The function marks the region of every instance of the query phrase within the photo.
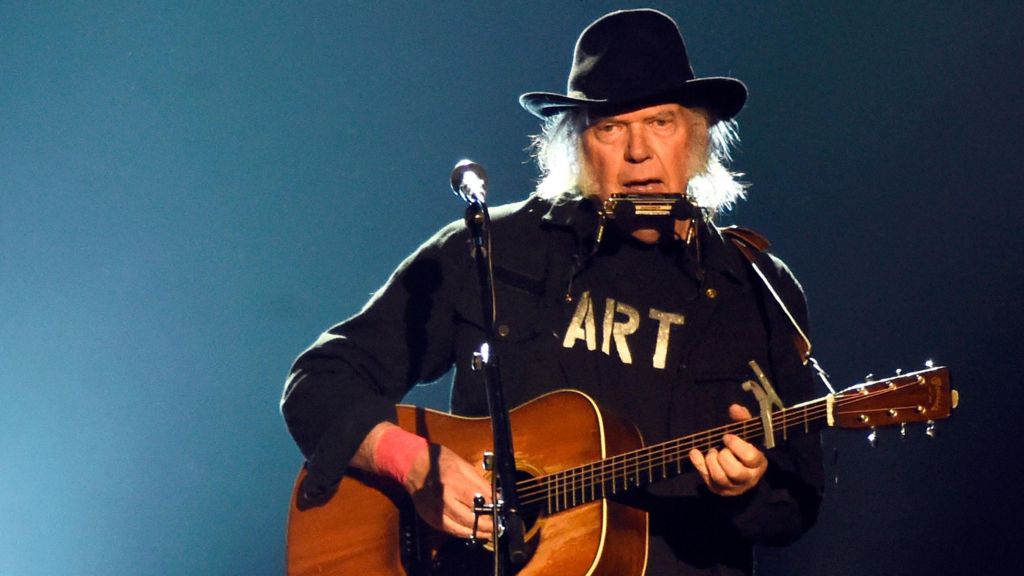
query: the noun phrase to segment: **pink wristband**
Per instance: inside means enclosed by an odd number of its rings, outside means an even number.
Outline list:
[[[379,439],[374,452],[374,464],[379,473],[394,479],[400,483],[404,483],[416,457],[429,446],[426,439],[397,427],[393,427],[384,432]]]

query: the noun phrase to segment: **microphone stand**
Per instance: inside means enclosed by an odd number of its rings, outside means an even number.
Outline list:
[[[464,161],[458,164],[452,178],[454,192],[468,202],[465,214],[465,221],[472,234],[473,251],[481,289],[481,301],[485,338],[472,362],[473,369],[481,371],[484,380],[493,436],[493,454],[491,458],[492,484],[492,505],[484,506],[479,498],[474,506],[476,513],[490,513],[493,519],[494,565],[494,576],[511,575],[512,565],[522,565],[526,560],[525,531],[519,508],[513,445],[507,409],[505,405],[498,364],[498,357],[491,344],[496,338],[496,308],[491,251],[490,218],[484,198],[484,173],[481,166],[473,164],[469,167],[479,169],[471,175],[480,178],[477,192],[469,192],[462,182],[468,163]]]

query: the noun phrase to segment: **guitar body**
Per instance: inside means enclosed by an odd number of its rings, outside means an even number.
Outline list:
[[[336,575],[375,576],[453,574],[475,576],[477,566],[490,566],[490,555],[479,548],[471,550],[461,541],[439,533],[417,520],[408,497],[397,484],[352,471],[341,481],[337,493],[323,506],[299,509],[299,490],[305,471],[301,472],[292,495],[287,536],[287,564],[289,576]],[[522,576],[550,575],[578,576],[591,575],[640,576],[645,572],[647,552],[647,513],[604,498],[541,517],[527,526],[527,542],[532,558],[516,573]],[[522,473],[536,477],[596,461],[642,447],[642,440],[634,426],[599,409],[590,398],[576,391],[560,391],[549,394],[509,411],[517,469]],[[492,450],[489,418],[462,418],[420,408],[399,406],[399,426],[453,450],[472,464],[482,466],[483,452]],[[466,560],[450,557],[460,555],[465,551]]]
[[[602,410],[585,394],[566,390],[551,393],[509,411],[517,471],[526,478],[518,479],[520,507],[527,525],[526,542],[530,560],[515,573],[524,576],[552,575],[567,576],[641,576],[646,570],[648,522],[646,513],[602,497],[633,489],[682,473],[690,449],[704,452],[716,446],[723,434],[732,433],[750,442],[763,440],[767,431],[810,432],[822,424],[851,429],[872,428],[927,421],[929,435],[935,420],[949,418],[960,397],[950,386],[948,368],[929,366],[926,370],[870,381],[821,398],[750,418],[646,447],[634,426]],[[408,497],[398,484],[350,470],[336,493],[325,505],[312,507],[300,498],[301,472],[293,490],[287,537],[287,563],[289,576],[336,575],[373,576],[473,576],[492,573],[493,557],[485,549],[434,531],[418,520]],[[479,467],[485,452],[491,450],[491,426],[487,418],[463,418],[403,405],[398,411],[400,426],[445,446]]]

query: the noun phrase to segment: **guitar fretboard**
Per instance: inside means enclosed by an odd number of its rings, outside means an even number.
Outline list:
[[[551,514],[682,474],[689,465],[689,453],[693,448],[703,452],[720,445],[725,434],[732,434],[752,443],[765,435],[761,418],[755,417],[613,456],[599,461],[549,474],[522,480],[516,484],[521,507],[539,509],[543,513]],[[883,387],[872,391],[859,387],[855,390],[821,398],[771,413],[772,425],[777,439],[786,440],[790,430],[808,433],[821,427],[821,423],[828,418],[830,409],[835,415],[851,411],[859,402],[868,405],[882,395],[894,394],[898,397],[900,391],[923,383],[925,379],[914,374],[902,376],[908,383]],[[913,410],[915,406],[888,406],[884,409],[875,407],[865,410],[862,405],[857,412]]]

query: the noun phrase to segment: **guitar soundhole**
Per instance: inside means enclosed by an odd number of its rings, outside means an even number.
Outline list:
[[[528,544],[532,541],[534,549],[536,547],[537,535],[537,530],[534,529],[541,514],[541,508],[537,506],[520,506],[520,515],[524,523],[524,530]],[[521,484],[525,480],[533,478],[534,474],[521,470],[517,470],[516,475],[517,484]],[[530,551],[532,556],[532,548]]]
[[[413,546],[421,551],[434,550],[433,557],[425,561],[417,562],[418,566],[406,565],[407,572],[411,575],[449,576],[464,576],[476,574],[485,574],[493,571],[493,549],[490,544],[472,543],[468,540],[441,535],[431,529],[424,529],[425,524],[417,520],[418,529],[402,530],[404,536],[418,539],[425,538],[435,543],[423,542]],[[537,523],[541,516],[539,507],[522,507],[521,514],[525,529],[527,553],[528,559],[532,557],[540,540],[540,531]],[[517,470],[517,481],[532,478],[531,474]],[[512,575],[518,572],[524,565],[512,570]]]

